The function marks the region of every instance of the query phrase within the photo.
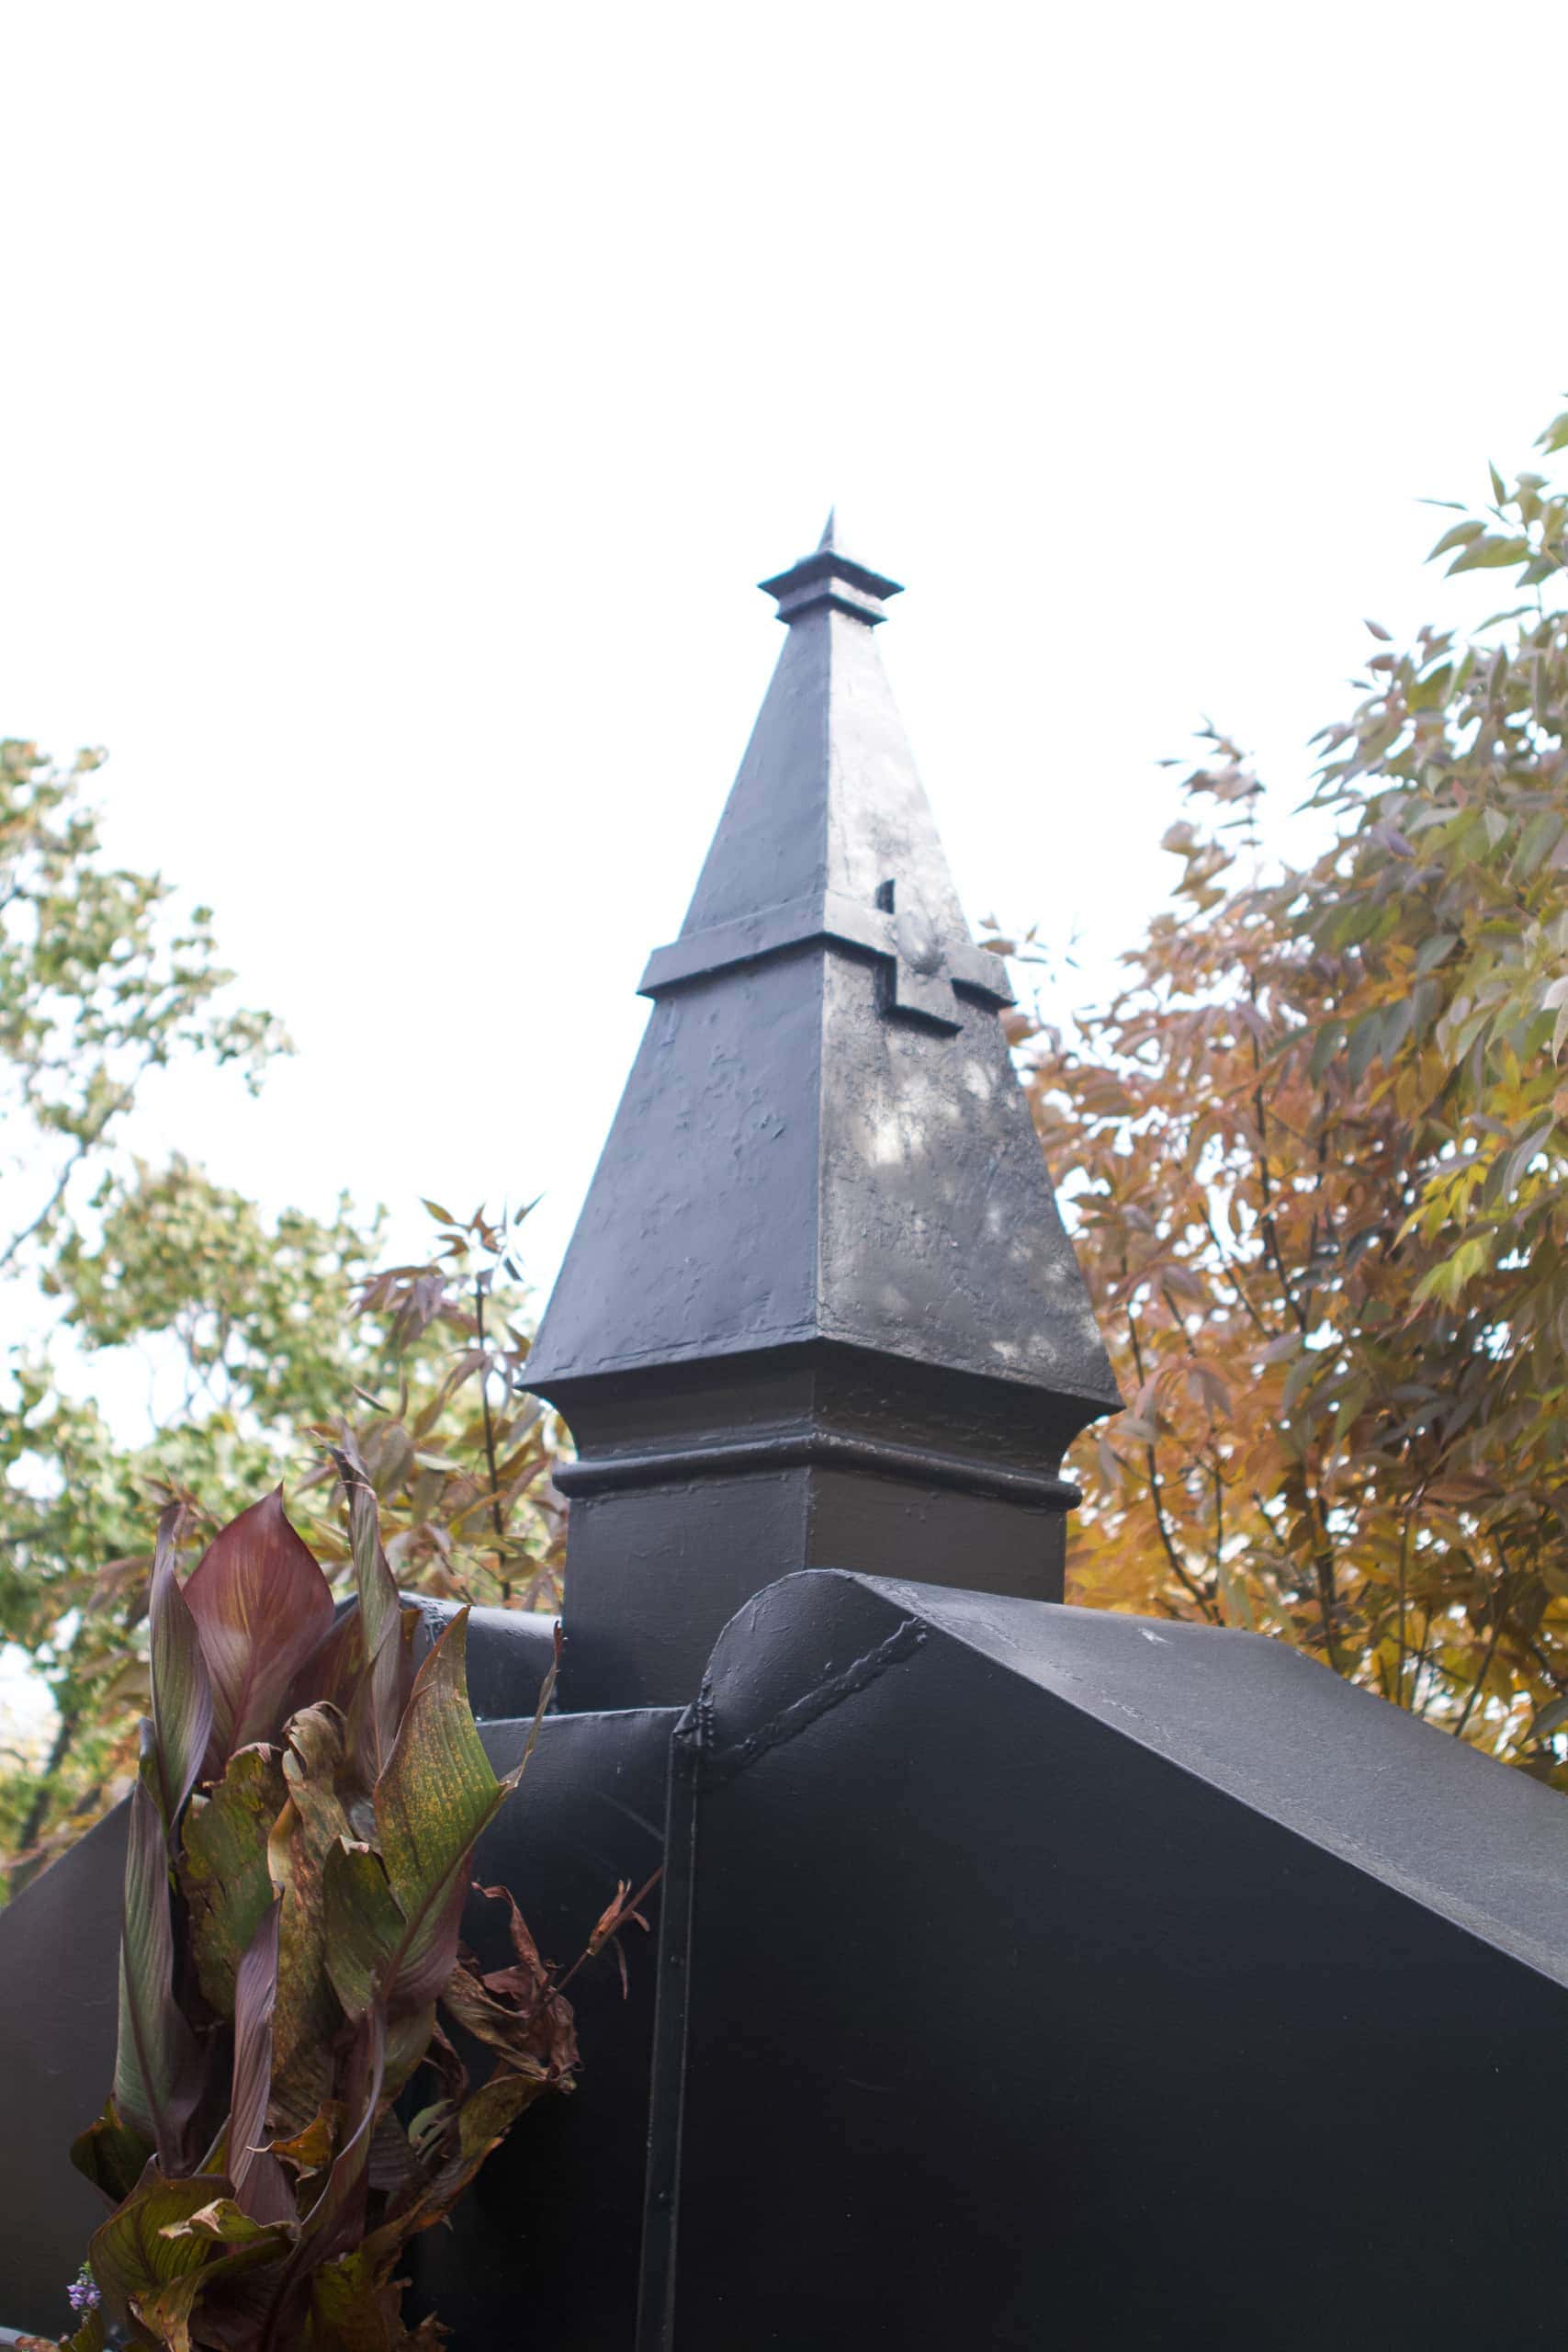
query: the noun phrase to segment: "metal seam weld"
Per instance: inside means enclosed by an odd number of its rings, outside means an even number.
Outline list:
[[[928,1639],[928,1629],[914,1619],[907,1619],[877,1647],[790,1704],[755,1732],[727,1748],[708,1753],[701,1745],[705,1734],[711,1737],[711,1713],[705,1715],[699,1702],[698,1724],[702,1778],[709,1785],[737,1777],[765,1753],[795,1738],[824,1714],[865,1690],[890,1668],[914,1654]]]

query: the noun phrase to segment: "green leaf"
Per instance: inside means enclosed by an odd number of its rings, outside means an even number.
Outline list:
[[[1383,1031],[1385,1008],[1379,1007],[1361,1016],[1351,1028],[1347,1053],[1347,1069],[1352,1086],[1359,1086],[1371,1061],[1380,1051]]]
[[[151,2143],[123,2124],[111,2096],[102,2115],[73,2143],[70,2153],[73,2166],[101,2189],[112,2204],[119,2203],[134,2188],[153,2152]]]
[[[238,1747],[278,1736],[283,1704],[300,1668],[331,1630],[333,1611],[331,1589],[316,1561],[286,1518],[280,1487],[234,1519],[219,1533],[184,1590],[196,1623],[212,1688],[213,1724],[207,1768],[213,1778]]]
[[[130,2298],[130,2311],[139,2325],[138,2343],[154,2342],[166,2352],[192,2352],[191,2324],[196,2307],[208,2283],[207,2271],[213,2266],[204,2265],[199,2268]]]
[[[1415,967],[1416,978],[1423,977],[1443,962],[1459,939],[1459,934],[1451,931],[1438,931],[1427,935],[1422,942],[1417,951]]]
[[[1524,537],[1483,535],[1459,555],[1448,568],[1450,575],[1480,568],[1499,568],[1523,562],[1529,555],[1529,542]]]
[[[1458,548],[1466,546],[1483,535],[1485,526],[1481,520],[1468,519],[1445,531],[1432,548],[1427,560],[1430,561]]]
[[[96,2304],[87,2313],[75,2332],[62,2341],[62,2352],[105,2352],[107,2341],[101,2307]]]
[[[1495,501],[1500,504],[1506,500],[1506,485],[1503,478],[1495,464],[1489,463],[1488,472]]]
[[[383,1973],[404,1940],[408,1924],[393,1895],[380,1857],[363,1842],[341,1838],[326,1857],[324,1870],[325,1943],[326,1965],[344,2012],[352,2019],[363,2018],[383,1989]]]
[[[1564,819],[1557,810],[1544,809],[1537,812],[1526,825],[1514,863],[1514,873],[1517,878],[1524,879],[1534,874],[1562,837],[1564,828]]]
[[[187,1901],[191,1943],[202,1992],[220,2016],[233,2017],[235,1979],[240,1959],[274,1901],[275,1891],[268,1865],[268,1839],[288,1795],[279,1756],[268,1747],[252,1746],[236,1751],[212,1793],[192,1801],[184,1825],[181,1883]]]
[[[333,2347],[333,2352],[389,2352],[395,2341],[408,2342],[407,2336],[394,2338],[389,2330],[385,2289],[380,2283],[380,2267],[360,2249],[314,2269],[310,2278],[310,2345]]]
[[[326,1896],[326,1962],[341,2003],[349,2016],[364,2016],[378,1999],[398,2014],[423,2009],[438,1996],[454,1966],[473,1842],[504,1800],[511,1784],[497,1781],[479,1736],[466,1695],[466,1610],[452,1621],[420,1671],[374,1803],[379,1856],[365,1841],[344,1836],[324,1860]]]
[[[210,2289],[243,2272],[265,2267],[286,2254],[294,2233],[291,2227],[260,2225],[220,2193],[188,2217],[164,2224],[158,2233],[167,2245],[196,2255],[191,2266],[162,2282],[127,2297],[132,2315],[170,2352],[190,2352],[192,2324],[199,2304]],[[199,2332],[202,2344],[230,2344],[254,2339],[254,2326],[244,2324],[245,2338],[236,2337],[230,2313],[218,2316],[216,2328],[205,2318]]]
[[[1320,1028],[1314,1040],[1309,1062],[1309,1075],[1314,1080],[1320,1080],[1333,1061],[1343,1049],[1348,1033],[1347,1025],[1343,1021],[1336,1020],[1325,1023]]]
[[[453,1619],[420,1670],[386,1771],[375,1792],[375,1810],[379,1846],[391,1893],[408,1925],[397,1959],[396,1996],[403,2006],[415,2007],[436,1997],[456,1960],[457,1924],[473,1842],[504,1801],[510,1785],[497,1781],[475,1725],[466,1689],[467,1609]]]
[[[1417,982],[1410,997],[1411,1024],[1412,1033],[1417,1043],[1423,1042],[1440,1007],[1442,997],[1442,983],[1435,976],[1429,975]]]
[[[220,2194],[181,2221],[165,2224],[161,2234],[172,2239],[193,2238],[210,2245],[274,2251],[282,2242],[277,2224],[260,2223],[235,2199]]]
[[[160,1518],[152,1576],[149,1611],[152,1718],[161,1803],[165,1827],[172,1835],[182,1805],[196,1781],[208,1747],[213,1715],[212,1693],[195,1621],[175,1573],[175,1536],[180,1516],[180,1505],[171,1505]]]
[[[1552,421],[1538,438],[1536,445],[1550,454],[1568,447],[1568,411],[1564,411]]]
[[[1472,1236],[1463,1240],[1447,1260],[1431,1268],[1418,1284],[1414,1296],[1416,1302],[1431,1298],[1451,1308],[1457,1307],[1469,1283],[1486,1267],[1492,1251],[1489,1236]]]
[[[1539,1123],[1500,1160],[1499,1194],[1506,1199],[1515,1192],[1528,1170],[1532,1160],[1540,1154],[1551,1136],[1556,1125],[1555,1116],[1551,1114]]]
[[[111,2315],[124,2324],[130,2320],[132,2300],[152,2295],[158,2288],[202,2270],[211,2249],[199,2236],[175,2237],[166,2234],[171,2225],[181,2223],[229,2190],[225,2177],[205,2175],[175,2179],[153,2172],[94,2233],[89,2255],[91,2267]]]

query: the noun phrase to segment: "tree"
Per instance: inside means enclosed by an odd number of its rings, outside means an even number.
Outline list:
[[[205,910],[180,927],[163,881],[110,867],[80,787],[99,754],[60,772],[26,743],[0,746],[0,1072],[11,1096],[1,1266],[25,1343],[12,1350],[0,1436],[0,1634],[30,1655],[54,1702],[55,1725],[42,1768],[22,1752],[0,1758],[0,1850],[33,1868],[87,1826],[128,1785],[147,1686],[145,1606],[152,1527],[165,1503],[181,1503],[186,1546],[281,1479],[319,1556],[345,1572],[347,1543],[322,1447],[346,1424],[370,1467],[395,1567],[405,1587],[519,1607],[558,1599],[562,1517],[548,1484],[556,1427],[513,1384],[527,1345],[512,1227],[440,1211],[431,1263],[382,1269],[380,1220],[356,1217],[346,1200],[325,1220],[288,1209],[272,1217],[185,1159],[151,1169],[126,1155],[119,1139],[143,1076],[177,1057],[239,1065],[253,1086],[285,1041],[266,1015],[232,1010]],[[143,1437],[128,1443],[62,1369],[67,1357],[133,1347],[149,1356],[165,1394]]]
[[[97,819],[81,798],[81,781],[103,763],[102,752],[82,752],[69,770],[61,770],[28,741],[0,742],[0,1085],[7,1148],[0,1202],[0,1272],[25,1265],[29,1246],[47,1247],[67,1208],[72,1183],[105,1163],[144,1077],[182,1055],[241,1065],[254,1089],[268,1059],[287,1044],[271,1017],[222,1004],[232,976],[218,965],[209,910],[197,907],[183,928],[171,923],[171,892],[162,879],[111,866],[105,857]]]
[[[1316,862],[1270,879],[1260,872],[1256,780],[1234,745],[1213,733],[1165,845],[1183,861],[1175,900],[1128,958],[1130,985],[1109,1008],[1034,1038],[1028,1085],[1048,1160],[1076,1204],[1077,1247],[1129,1406],[1077,1458],[1086,1498],[1071,1556],[1071,1592],[1084,1600],[1256,1629],[1289,1639],[1340,1672],[1498,1756],[1568,1784],[1568,494],[1532,470],[1507,486],[1493,469],[1491,504],[1443,533],[1450,570],[1512,572],[1525,596],[1464,641],[1430,628],[1400,650],[1379,626],[1357,709],[1323,733],[1315,801],[1335,832]],[[1568,448],[1567,414],[1540,437],[1549,455]]]

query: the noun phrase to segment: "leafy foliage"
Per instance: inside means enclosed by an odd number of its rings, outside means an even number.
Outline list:
[[[0,1427],[0,1634],[32,1658],[58,1709],[51,1753],[0,1753],[0,1853],[17,1858],[12,1885],[59,1850],[130,1785],[148,1685],[144,1525],[165,1500],[182,1501],[188,1523],[217,1529],[254,1493],[285,1477],[306,1500],[311,1543],[334,1573],[347,1574],[347,1534],[323,1447],[346,1414],[386,1512],[389,1554],[405,1588],[508,1606],[547,1607],[558,1600],[563,1514],[548,1481],[558,1430],[513,1380],[527,1347],[513,1220],[456,1217],[430,1204],[437,1228],[429,1263],[384,1269],[379,1218],[357,1218],[345,1200],[325,1219],[289,1210],[272,1217],[185,1159],[149,1168],[123,1149],[124,1125],[148,1073],[181,1057],[238,1067],[254,1088],[285,1041],[266,1015],[232,1009],[205,910],[180,922],[164,882],[112,867],[81,787],[103,755],[85,752],[68,773],[50,765],[30,743],[0,743],[0,1082],[9,1157],[0,1169],[0,1265],[13,1335]],[[149,1433],[130,1442],[89,1398],[96,1366],[135,1361],[150,1376]]]
[[[209,911],[197,908],[182,928],[166,922],[170,891],[161,879],[113,867],[105,860],[96,818],[80,800],[80,781],[102,763],[103,753],[85,751],[68,772],[58,769],[30,742],[6,739],[0,745],[0,1059],[6,1139],[0,1272],[56,1229],[73,1178],[102,1158],[146,1074],[185,1053],[240,1064],[254,1084],[266,1059],[285,1043],[270,1017],[218,1004],[231,977],[216,963]]]
[[[1442,535],[1450,571],[1513,570],[1529,596],[1464,641],[1430,628],[1401,651],[1378,627],[1358,708],[1325,732],[1315,799],[1336,833],[1315,863],[1270,880],[1258,872],[1256,779],[1223,737],[1185,786],[1193,812],[1165,837],[1183,864],[1176,901],[1129,958],[1131,985],[1109,1009],[1035,1041],[1030,1090],[1047,1159],[1076,1201],[1078,1250],[1129,1405],[1077,1464],[1087,1496],[1070,1570],[1077,1598],[1200,1618],[1274,1633],[1492,1752],[1562,1780],[1559,1732],[1568,1719],[1568,624],[1560,597],[1568,561],[1568,495],[1531,470],[1508,488],[1493,470],[1494,503]],[[1568,447],[1567,416],[1541,437],[1549,451]]]
[[[89,2248],[93,2301],[73,2344],[100,2346],[110,2324],[133,2345],[222,2352],[347,2352],[437,2342],[434,2322],[407,2330],[394,2272],[410,2236],[438,2222],[522,2112],[546,2091],[570,2089],[578,2060],[570,2008],[507,1893],[514,1962],[483,1976],[458,1940],[474,1845],[524,1771],[495,1778],[466,1697],[464,1609],[415,1669],[418,1610],[403,1605],[380,1541],[375,1495],[352,1451],[337,1457],[347,1501],[355,1601],[336,1614],[328,1580],[272,1493],[220,1531],[183,1588],[175,1573],[176,1504],[164,1514],[150,1589],[153,1704],[130,1797],[120,1970],[120,2022],[113,2094],[73,2155],[113,2206]],[[442,2011],[492,2054],[489,2076],[476,2086],[438,2022]],[[594,1933],[614,1932],[632,1913],[618,1901]],[[423,2070],[434,2078],[422,2103],[409,2093]]]
[[[98,1191],[123,1179],[122,1132],[144,1079],[182,1057],[237,1067],[253,1088],[286,1041],[270,1017],[231,1006],[229,974],[217,963],[209,914],[198,907],[181,922],[164,880],[113,866],[81,787],[104,755],[84,752],[68,770],[54,766],[30,741],[0,741],[0,1275],[11,1365],[0,1419],[0,1636],[18,1642],[59,1686],[62,1724],[55,1761],[62,1766],[94,1702],[124,1716],[117,1675],[136,1681],[140,1667],[112,1645],[85,1644],[82,1676],[71,1654],[94,1572],[130,1547],[130,1524],[146,1517],[139,1470],[109,1443],[99,1418],[55,1381],[47,1354],[50,1273]],[[29,1845],[44,1828],[55,1798],[57,1773],[28,1790],[30,1757],[11,1755],[0,1788],[0,1845]],[[90,1736],[76,1781],[89,1785],[102,1755]]]

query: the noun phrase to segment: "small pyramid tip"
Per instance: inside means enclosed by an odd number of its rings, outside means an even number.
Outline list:
[[[826,605],[876,627],[885,616],[883,607],[887,598],[902,593],[899,584],[850,557],[840,545],[836,507],[830,509],[817,548],[786,570],[758,584],[779,602],[778,617],[786,623]]]

